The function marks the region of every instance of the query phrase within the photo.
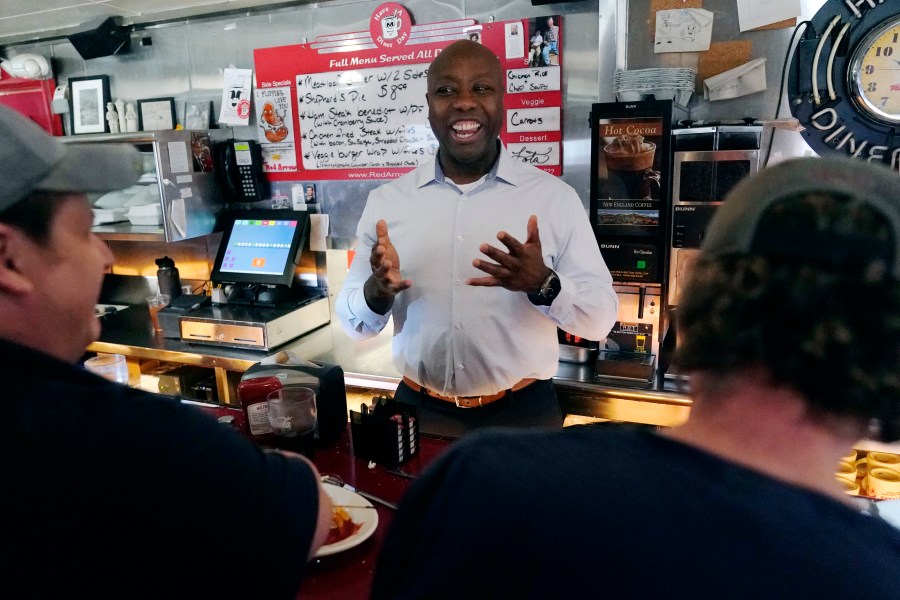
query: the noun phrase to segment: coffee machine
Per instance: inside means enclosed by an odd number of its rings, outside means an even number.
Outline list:
[[[697,256],[709,222],[729,191],[742,179],[757,172],[759,168],[760,144],[763,126],[755,124],[753,118],[739,121],[699,122],[681,121],[672,130],[673,150],[672,181],[671,228],[667,252],[668,273],[667,286],[667,330],[660,347],[659,374],[666,379],[681,379],[669,369],[671,355],[675,348],[676,335],[674,313],[677,308],[679,295],[693,262]]]

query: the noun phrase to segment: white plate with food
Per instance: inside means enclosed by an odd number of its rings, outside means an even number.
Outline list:
[[[316,557],[326,556],[340,552],[359,545],[373,534],[378,524],[378,514],[373,505],[366,499],[356,493],[341,487],[323,482],[323,487],[335,506],[333,511],[332,526],[325,544],[316,553]]]

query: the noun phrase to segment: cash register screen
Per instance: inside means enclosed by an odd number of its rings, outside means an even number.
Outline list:
[[[211,276],[212,282],[278,285],[291,286],[296,268],[309,228],[308,212],[302,211],[275,210],[253,210],[249,211],[232,211],[228,219]]]

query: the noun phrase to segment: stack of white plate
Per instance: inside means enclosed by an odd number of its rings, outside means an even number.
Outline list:
[[[126,216],[133,225],[162,225],[162,212],[160,203],[148,204],[132,206],[127,211]]]
[[[686,106],[694,92],[696,75],[695,70],[688,68],[647,68],[647,69],[616,71],[614,78],[614,91],[619,101],[633,101],[642,100],[646,96],[651,95],[657,100],[673,100],[681,106]]]

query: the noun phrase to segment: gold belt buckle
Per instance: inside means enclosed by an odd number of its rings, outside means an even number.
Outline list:
[[[477,397],[477,402],[478,402],[477,406],[480,407],[482,406],[482,400],[483,396],[473,397],[466,397],[452,396],[453,399],[458,409],[459,407],[464,409],[473,408],[477,405],[471,404],[464,406],[460,404],[460,398],[463,398],[467,400],[475,400]]]

